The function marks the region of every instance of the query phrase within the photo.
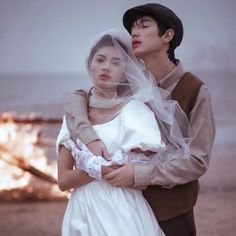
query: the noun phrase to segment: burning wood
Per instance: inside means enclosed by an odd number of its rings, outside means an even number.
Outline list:
[[[35,123],[33,127],[31,123],[17,124],[8,118],[7,120],[0,120],[0,200],[26,199],[35,200],[40,199],[65,198],[66,194],[62,193],[58,188],[56,178],[56,160],[49,162],[48,158],[45,155],[45,151],[39,146],[54,146],[55,141],[44,139],[44,142],[40,141],[41,124]]]
[[[4,161],[11,165],[17,166],[19,168],[30,173],[43,180],[47,181],[51,183],[57,184],[57,180],[53,177],[41,171],[37,168],[33,166],[29,163],[27,162],[25,157],[16,156],[12,155],[12,156],[9,155],[10,151],[11,150],[6,149],[4,146],[0,145],[0,158]]]
[[[62,123],[62,119],[54,117],[55,118],[49,118],[37,116],[36,117],[35,113],[25,114],[20,115],[10,112],[5,112],[0,115],[0,123],[4,123],[13,122],[17,124],[28,124],[26,123],[35,124],[40,124],[44,123],[55,124],[60,124]]]

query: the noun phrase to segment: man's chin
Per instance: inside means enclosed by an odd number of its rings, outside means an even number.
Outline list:
[[[141,58],[143,54],[143,52],[139,50],[134,50],[133,52],[136,57]]]

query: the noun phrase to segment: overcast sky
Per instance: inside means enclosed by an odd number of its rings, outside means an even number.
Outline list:
[[[88,0],[84,1],[76,0],[0,0],[0,73],[78,73],[85,70],[84,63],[85,58],[90,39],[99,33],[111,28],[123,30],[122,20],[122,16],[126,9],[150,1],[130,0],[116,0],[112,1],[104,0]],[[231,70],[235,71],[236,53],[235,41],[236,37],[236,29],[235,25],[236,19],[236,0],[166,0],[158,2],[171,8],[182,20],[184,25],[185,33],[183,42],[176,52],[178,58],[180,58],[188,69],[212,70]]]

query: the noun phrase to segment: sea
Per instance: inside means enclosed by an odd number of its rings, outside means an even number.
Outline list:
[[[24,74],[0,74],[0,114],[7,112],[19,114],[35,113],[39,116],[50,118],[59,118],[63,116],[64,106],[64,102],[67,96],[77,89],[87,89],[91,86],[91,82],[88,76],[84,74]],[[215,117],[217,132],[215,143],[215,148],[222,148],[222,147],[236,150],[236,78],[236,72],[199,71],[195,71],[194,74],[204,81],[209,90],[211,96],[213,109]]]

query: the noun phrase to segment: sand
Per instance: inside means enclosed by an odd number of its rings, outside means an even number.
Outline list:
[[[55,236],[60,235],[60,229],[64,211],[66,206],[66,202],[39,202],[37,203],[22,203],[18,204],[16,203],[0,204],[0,235],[5,236]],[[195,217],[197,228],[197,236],[234,236],[236,229],[235,218],[236,220],[236,191],[233,192],[216,192],[201,193],[199,196],[198,202],[195,208]]]
[[[235,170],[236,163],[236,159],[232,151],[222,152],[219,150],[214,156],[211,161],[210,167],[208,171],[201,179],[201,188],[195,210],[195,217],[197,228],[198,236],[208,236],[212,235],[217,236],[234,236],[236,231],[236,174]],[[53,236],[60,235],[60,228],[67,201],[52,201],[50,202],[39,202],[17,203],[0,203],[0,235],[7,236]],[[222,157],[222,153],[224,153],[224,158]]]

